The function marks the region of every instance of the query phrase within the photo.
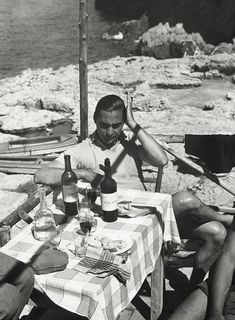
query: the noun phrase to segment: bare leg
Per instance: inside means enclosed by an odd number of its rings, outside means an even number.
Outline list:
[[[176,217],[189,214],[195,216],[199,221],[199,219],[203,222],[216,221],[220,222],[226,227],[230,227],[233,219],[233,215],[227,214],[222,214],[214,210],[210,207],[206,205],[197,197],[190,192],[188,191],[179,191],[172,196],[173,206]]]
[[[192,239],[197,239],[201,241],[201,245],[194,256],[191,256],[187,258],[177,259],[177,268],[183,267],[194,266],[195,268],[190,281],[192,285],[201,281],[219,255],[226,236],[226,229],[221,222],[221,215],[205,205],[197,197],[186,191],[182,191],[173,195],[173,207],[181,238]]]
[[[28,300],[33,289],[34,285],[34,276],[32,268],[17,260],[11,257],[4,254],[5,253],[0,253],[1,262],[0,267],[0,279],[3,284],[7,284],[12,287],[7,289],[12,292],[15,291],[14,297],[18,299],[17,303],[14,305],[14,299],[12,299],[12,309],[17,305],[17,310],[11,320],[18,319],[20,314]]]
[[[206,314],[207,306],[207,297],[205,293],[200,289],[198,288],[187,297],[179,306],[170,317],[168,320],[204,320]]]
[[[18,307],[20,303],[20,295],[16,288],[12,285],[8,283],[4,283],[0,282],[0,320],[13,320],[18,311]]]

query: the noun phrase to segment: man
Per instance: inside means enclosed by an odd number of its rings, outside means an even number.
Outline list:
[[[235,287],[234,282],[235,258],[235,217],[234,217],[231,228],[228,232],[224,245],[223,250],[212,271],[208,282],[204,282],[198,285],[195,291],[192,292],[190,296],[186,298],[184,302],[177,308],[169,320],[205,320],[203,319],[212,320],[235,320]]]
[[[34,275],[32,269],[21,262],[1,252],[0,253],[0,320],[18,320],[21,313],[30,296],[34,286]]]
[[[122,99],[115,95],[107,95],[98,102],[94,115],[94,119],[96,126],[96,131],[87,139],[81,143],[67,150],[65,154],[71,154],[71,162],[78,179],[83,179],[94,184],[98,175],[104,174],[99,168],[99,164],[103,164],[106,157],[110,158],[112,169],[112,176],[117,182],[118,186],[132,187],[136,189],[143,189],[143,185],[141,181],[141,161],[145,161],[154,166],[158,167],[165,166],[168,162],[166,153],[158,143],[135,121],[132,110],[132,101],[128,99],[126,108]],[[173,195],[173,207],[180,233],[182,237],[200,239],[202,243],[200,248],[196,254],[196,258],[184,259],[178,267],[182,267],[188,264],[193,265],[200,269],[200,280],[201,282],[205,274],[218,255],[219,249],[222,245],[226,234],[223,224],[230,224],[231,221],[229,216],[225,217],[215,212],[210,208],[204,205],[197,197],[186,191],[182,191]],[[64,170],[64,156],[62,153],[56,160],[38,170],[35,176],[35,182],[55,186],[61,184],[61,175]],[[125,123],[133,133],[132,138],[126,136],[122,130]]]
[[[91,182],[95,179],[97,174],[104,174],[99,168],[99,164],[104,164],[104,159],[108,157],[111,163],[113,176],[119,185],[126,185],[138,188],[144,188],[139,178],[141,161],[146,161],[152,165],[157,167],[166,165],[168,160],[166,154],[159,144],[142,128],[138,125],[134,119],[131,108],[130,103],[128,103],[129,106],[126,110],[123,100],[115,95],[109,95],[102,98],[98,103],[94,115],[94,119],[97,129],[88,139],[66,151],[65,154],[70,154],[72,166],[75,170],[78,179],[84,179]],[[47,166],[42,168],[35,174],[35,183],[42,183],[50,185],[57,185],[61,183],[61,175],[64,170],[64,155],[62,154],[54,161]],[[139,146],[132,140],[124,134],[122,130],[125,122],[140,142]]]

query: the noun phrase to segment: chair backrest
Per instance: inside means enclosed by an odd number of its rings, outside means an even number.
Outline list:
[[[163,167],[155,167],[148,164],[144,162],[142,165],[143,181],[147,190],[151,191],[160,192],[162,180],[163,171]]]

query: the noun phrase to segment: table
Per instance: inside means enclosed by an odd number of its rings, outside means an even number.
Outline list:
[[[35,275],[36,285],[54,302],[60,306],[70,311],[87,317],[92,320],[114,320],[120,312],[127,307],[138,291],[148,274],[152,273],[151,306],[151,318],[156,320],[162,309],[162,288],[163,278],[161,252],[163,241],[172,241],[176,243],[180,243],[179,236],[174,214],[172,208],[172,200],[170,195],[129,189],[127,190],[119,190],[118,195],[119,199],[127,199],[144,206],[154,206],[157,210],[157,214],[152,214],[130,218],[119,217],[118,220],[112,223],[107,223],[99,218],[96,232],[103,232],[107,230],[110,232],[119,230],[126,236],[132,237],[133,242],[128,259],[131,269],[131,276],[125,285],[121,284],[115,277],[99,278],[93,275],[80,273],[72,268],[77,262],[77,257],[71,257],[65,270],[44,275]],[[33,238],[31,232],[31,226],[30,224],[17,235],[1,249],[1,251],[22,261],[27,263],[37,250],[38,250],[42,243]],[[73,218],[65,227],[63,233],[60,247],[65,251],[67,245],[72,239],[72,232],[78,222]]]

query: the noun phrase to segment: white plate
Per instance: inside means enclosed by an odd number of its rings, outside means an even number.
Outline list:
[[[105,236],[109,237],[112,241],[119,240],[123,240],[126,242],[126,246],[125,247],[114,252],[111,253],[116,254],[118,255],[123,253],[127,251],[132,247],[133,241],[129,236],[125,235],[125,233],[123,232],[113,232],[104,230],[103,233],[99,234],[99,233],[93,235],[94,238],[99,237],[101,238]]]

